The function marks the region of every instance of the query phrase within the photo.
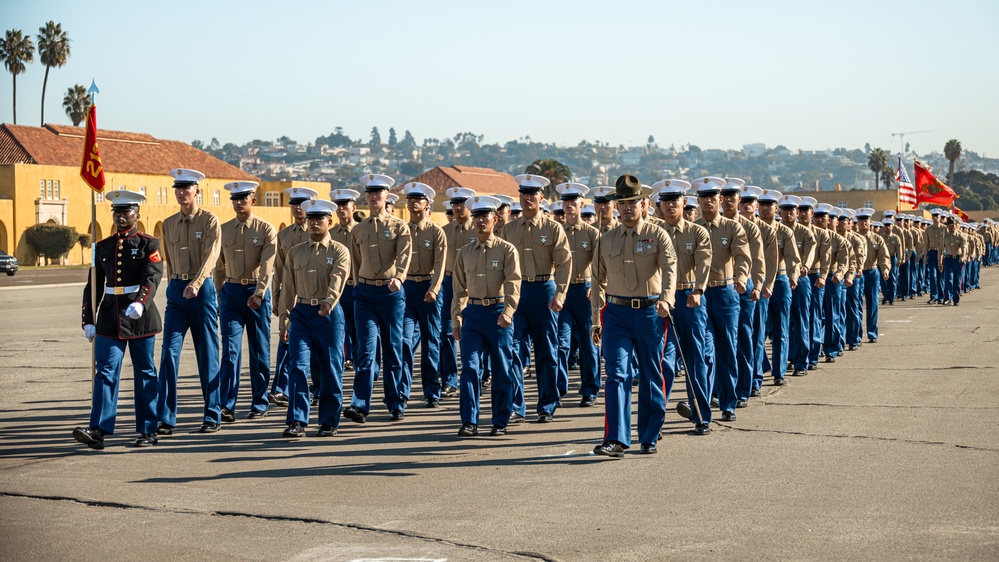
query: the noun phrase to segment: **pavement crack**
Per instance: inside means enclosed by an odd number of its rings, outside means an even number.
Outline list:
[[[90,507],[137,510],[164,513],[226,517],[237,517],[267,521],[318,524],[365,532],[390,535],[490,553],[500,554],[545,562],[557,562],[556,559],[540,553],[523,551],[508,551],[470,543],[461,542],[405,531],[388,529],[361,524],[340,522],[317,518],[262,514],[234,511],[210,511],[163,507],[154,507],[136,504],[99,500],[90,500],[65,496],[52,496],[11,492],[0,492],[0,497],[10,497],[48,501],[61,501],[75,503]]]
[[[783,430],[779,430],[752,428],[745,428],[714,422],[721,427],[732,430],[743,432],[750,432],[769,433],[800,436],[866,440],[880,441],[920,445],[944,446],[972,450],[990,452],[999,452],[999,449],[957,444],[937,441],[906,439],[859,435],[837,434],[820,434]]]

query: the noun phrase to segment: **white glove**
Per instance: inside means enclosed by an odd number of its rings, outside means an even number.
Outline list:
[[[144,305],[141,303],[133,302],[127,307],[125,312],[128,317],[132,319],[139,319],[142,315],[144,311]]]
[[[88,341],[92,343],[96,335],[96,329],[95,325],[91,324],[87,324],[83,326],[84,334]]]

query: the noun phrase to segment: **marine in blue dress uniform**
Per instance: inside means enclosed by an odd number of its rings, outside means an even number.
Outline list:
[[[133,366],[136,432],[140,434],[134,444],[139,447],[157,444],[157,379],[153,359],[155,335],[162,330],[162,320],[153,299],[163,274],[163,259],[158,239],[137,231],[135,225],[140,217],[139,205],[146,200],[143,194],[120,190],[109,193],[116,233],[96,244],[95,275],[89,279],[83,295],[82,318],[84,334],[95,346],[96,375],[92,393],[92,408],[89,427],[77,427],[73,432],[74,439],[94,449],[104,449],[104,436],[114,434],[122,359],[127,345]],[[92,283],[96,283],[96,293],[99,300],[96,315],[91,297]]]

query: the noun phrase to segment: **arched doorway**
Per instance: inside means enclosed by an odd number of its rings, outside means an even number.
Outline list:
[[[285,229],[287,225],[286,224],[282,222],[278,230],[280,233],[280,231]]]
[[[162,229],[163,231],[162,221],[158,221],[155,225],[154,227],[153,236],[157,238],[162,238]]]
[[[141,221],[137,221],[136,226],[138,232],[142,233],[146,233],[146,229],[144,223]]]
[[[11,254],[12,252],[8,245],[8,234],[6,225],[0,220],[0,250],[6,253]]]

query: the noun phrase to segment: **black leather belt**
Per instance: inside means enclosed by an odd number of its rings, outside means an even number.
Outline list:
[[[521,280],[528,282],[541,282],[549,280],[554,276],[551,274],[545,274],[543,275],[537,275],[534,277],[525,277]]]
[[[188,274],[173,274],[169,277],[172,279],[177,279],[186,281],[190,280],[194,277]]]
[[[324,299],[308,299],[299,297],[295,300],[299,304],[306,304],[314,306],[318,306]]]
[[[407,280],[418,282],[428,281],[432,279],[432,275],[407,275]]]
[[[366,279],[368,278],[359,277],[358,280],[362,283],[369,285],[377,286],[379,287],[383,286],[387,286],[391,281],[391,279],[384,280]]]
[[[590,277],[581,277],[583,278],[578,278],[570,282],[572,283],[569,284],[583,284],[588,283],[592,280],[591,279]]]
[[[659,300],[659,297],[643,297],[631,298],[611,296],[607,296],[607,303],[628,307],[634,309],[644,308],[656,305]]]
[[[505,298],[503,295],[498,297],[488,298],[469,298],[468,301],[469,304],[486,306],[490,306],[504,302]]]
[[[677,283],[676,286],[676,290],[684,290],[693,289],[694,287],[694,283],[690,282],[691,283]]]
[[[228,278],[227,276],[226,280],[227,282],[242,285],[254,285],[259,281],[255,278]]]
[[[723,280],[717,281],[709,281],[707,286],[713,288],[717,287],[721,287],[734,284],[732,278],[728,278]]]

